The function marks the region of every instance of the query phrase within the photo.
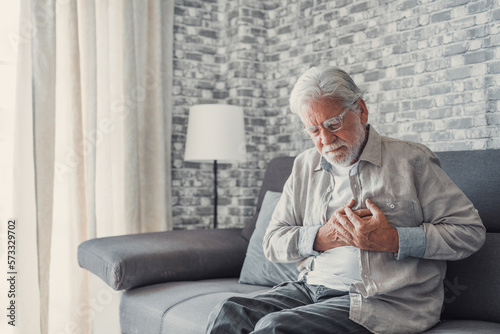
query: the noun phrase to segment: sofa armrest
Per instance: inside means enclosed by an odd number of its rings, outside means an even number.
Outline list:
[[[127,235],[93,239],[83,242],[78,248],[78,262],[81,267],[90,271],[102,279],[114,290],[125,290],[141,286],[173,281],[206,279],[215,278],[238,277],[245,257],[248,243],[241,235],[241,229],[219,229],[217,230],[184,230]]]

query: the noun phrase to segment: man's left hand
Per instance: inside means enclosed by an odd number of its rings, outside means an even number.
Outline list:
[[[371,215],[366,215],[360,216],[348,206],[345,207],[344,213],[340,212],[336,213],[338,231],[340,237],[348,244],[361,249],[372,251],[399,252],[399,239],[397,230],[389,224],[386,217],[380,209],[369,199],[365,201],[367,208],[363,210],[370,210]]]

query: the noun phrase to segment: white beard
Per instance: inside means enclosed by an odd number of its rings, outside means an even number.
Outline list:
[[[362,146],[365,140],[367,134],[364,126],[358,118],[354,128],[356,140],[349,146],[343,139],[337,138],[331,145],[323,146],[321,154],[330,164],[346,167],[352,164],[359,156],[361,152]],[[340,149],[335,152],[328,152],[335,149]]]

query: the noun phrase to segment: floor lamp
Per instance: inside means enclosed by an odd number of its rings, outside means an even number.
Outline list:
[[[190,108],[186,142],[186,147],[184,160],[189,161],[200,162],[213,161],[214,197],[214,228],[217,228],[217,162],[225,162],[238,161],[242,162],[246,161],[246,149],[243,108],[237,106],[218,104],[203,104],[201,105],[195,105]]]

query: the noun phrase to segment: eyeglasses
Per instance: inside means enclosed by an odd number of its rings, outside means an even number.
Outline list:
[[[327,120],[323,122],[319,125],[315,125],[303,128],[303,132],[306,137],[310,138],[314,138],[320,135],[320,127],[322,127],[326,130],[333,133],[341,129],[343,124],[343,120],[345,115],[348,111],[353,110],[353,105],[351,105],[339,115]]]

